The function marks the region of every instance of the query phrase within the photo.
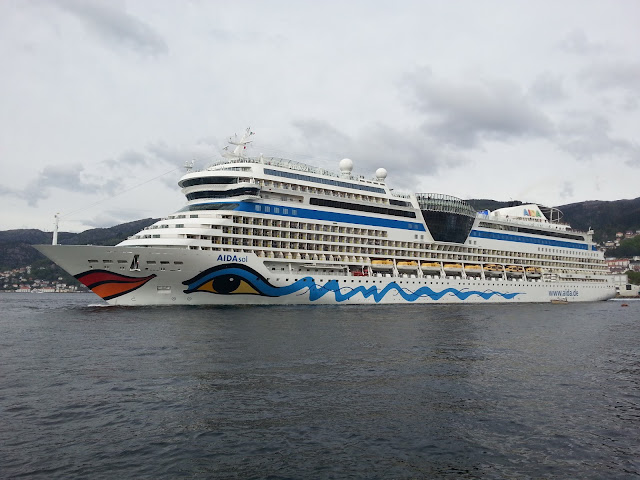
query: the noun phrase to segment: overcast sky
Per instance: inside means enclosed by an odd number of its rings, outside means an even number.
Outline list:
[[[515,199],[556,206],[586,200],[611,200],[640,197],[640,2],[628,0],[435,1],[321,1],[3,0],[0,4],[0,164],[0,230],[19,228],[52,229],[54,213],[60,212],[62,231],[78,231],[149,217],[162,217],[182,207],[185,200],[176,185],[186,160],[196,159],[196,167],[203,168],[219,158],[227,137],[250,126],[256,134],[251,153],[285,157],[336,170],[340,158],[352,158],[356,174],[372,177],[379,166],[389,170],[387,184],[399,191],[444,193],[463,198]]]

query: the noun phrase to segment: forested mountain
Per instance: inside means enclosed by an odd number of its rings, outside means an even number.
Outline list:
[[[629,200],[607,201],[589,201],[570,204],[559,207],[563,211],[565,219],[576,229],[585,230],[590,227],[595,230],[594,238],[598,241],[615,238],[616,232],[637,231],[640,227],[640,198]]]

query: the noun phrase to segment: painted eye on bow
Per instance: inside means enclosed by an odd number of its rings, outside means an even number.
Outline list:
[[[238,276],[229,274],[227,275],[221,275],[210,280],[204,283],[195,290],[199,291],[204,291],[221,294],[260,294],[254,287],[245,280]]]

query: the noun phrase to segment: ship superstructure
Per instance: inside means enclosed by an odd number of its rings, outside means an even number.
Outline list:
[[[185,206],[114,247],[42,246],[38,248],[108,302],[118,304],[354,303],[455,302],[540,302],[560,299],[574,301],[604,300],[615,295],[615,288],[603,258],[593,241],[593,232],[579,232],[560,222],[560,210],[529,204],[476,213],[464,200],[436,193],[398,194],[386,185],[387,170],[378,169],[374,180],[352,175],[353,161],[343,158],[336,173],[294,161],[265,156],[249,157],[245,152],[253,134],[248,128],[243,136],[229,139],[233,150],[224,152],[225,159],[203,170],[194,172],[191,166],[178,183],[187,200]]]

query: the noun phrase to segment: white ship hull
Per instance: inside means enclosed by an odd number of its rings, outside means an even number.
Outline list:
[[[247,157],[244,153],[254,134],[248,128],[242,137],[228,139],[234,151],[224,150],[226,159],[198,172],[187,164],[187,173],[177,182],[186,198],[186,205],[112,247],[84,246],[41,246],[37,248],[108,303],[116,305],[249,304],[501,303],[606,300],[616,293],[602,253],[597,250],[592,231],[579,232],[560,222],[561,212],[554,208],[528,204],[478,212],[464,200],[438,193],[400,194],[386,185],[387,170],[379,168],[373,180],[352,174],[353,162],[346,158],[339,162],[340,174],[289,160],[272,157]]]
[[[592,283],[566,280],[550,281],[540,279],[479,277],[475,276],[471,278],[423,274],[417,266],[415,273],[403,272],[399,275],[381,272],[370,275],[353,275],[336,263],[335,269],[326,264],[316,265],[312,262],[270,261],[268,268],[264,259],[250,253],[205,251],[173,248],[42,245],[35,247],[111,305],[210,305],[265,304],[399,304],[424,303],[530,303],[560,300],[571,302],[600,301],[615,296],[615,288],[612,283]]]

